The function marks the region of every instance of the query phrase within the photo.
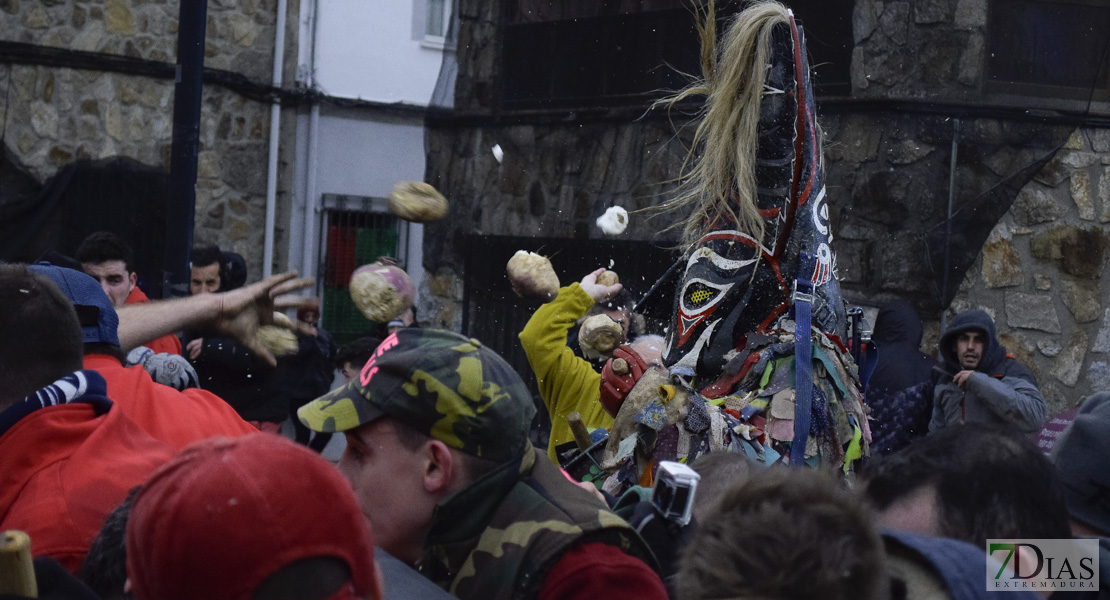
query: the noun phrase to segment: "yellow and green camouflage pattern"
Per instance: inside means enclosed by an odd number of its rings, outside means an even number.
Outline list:
[[[308,428],[322,432],[340,432],[350,430],[387,415],[414,429],[465,453],[498,462],[518,457],[523,453],[535,408],[530,395],[520,377],[501,357],[478,341],[447,331],[432,329],[406,328],[386,337],[355,380],[299,408],[298,417]]]
[[[569,481],[543,452],[534,449],[512,470],[504,470],[479,480],[439,505],[424,547],[424,554],[417,566],[424,575],[461,600],[524,600],[537,597],[552,566],[570,549],[587,543],[604,543],[615,547],[657,569],[653,555],[636,531],[601,502]]]

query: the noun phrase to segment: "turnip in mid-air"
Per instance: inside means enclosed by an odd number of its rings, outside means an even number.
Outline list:
[[[414,287],[407,273],[387,259],[382,259],[377,262],[362,266],[355,270],[351,277],[349,291],[353,303],[366,318],[372,321],[382,323],[387,322],[399,315],[412,305],[414,300]]]
[[[423,182],[407,181],[396,184],[393,188],[388,199],[388,206],[391,212],[400,218],[408,221],[422,223],[439,220],[446,214],[448,207],[447,201],[443,195],[431,185]]]
[[[519,250],[510,259],[507,264],[507,275],[513,290],[518,295],[524,298],[540,299],[546,302],[555,297],[560,287],[559,280],[548,258],[535,253]]]
[[[628,213],[624,208],[617,206],[612,206],[601,216],[596,221],[597,226],[606,234],[611,235],[618,235],[624,232],[627,227],[629,222]]]

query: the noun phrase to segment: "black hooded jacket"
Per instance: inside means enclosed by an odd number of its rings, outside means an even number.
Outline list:
[[[933,415],[929,427],[931,431],[962,422],[985,422],[1005,425],[1024,433],[1038,432],[1043,423],[1046,411],[1045,401],[1037,388],[1036,380],[1031,373],[1006,353],[1006,349],[998,342],[994,322],[988,314],[981,310],[970,310],[956,316],[942,336],[940,342],[941,353],[945,360],[945,368],[954,376],[963,370],[956,355],[956,343],[961,333],[977,329],[985,334],[983,354],[977,366],[967,379],[962,390],[953,380],[946,377],[935,387]]]
[[[869,381],[868,389],[881,393],[891,393],[914,386],[930,378],[935,361],[919,350],[923,334],[922,323],[912,306],[904,300],[895,300],[882,306],[877,317],[872,339],[878,350],[879,356],[877,365]]]
[[[903,300],[896,300],[881,306],[872,338],[878,350],[878,363],[868,383],[866,400],[871,409],[872,453],[883,454],[894,452],[927,434],[933,403],[932,367],[937,363],[919,350],[923,332],[921,321],[910,304]]]

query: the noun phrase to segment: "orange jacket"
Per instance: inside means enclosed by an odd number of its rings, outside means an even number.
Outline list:
[[[168,353],[182,355],[182,346],[177,336],[172,334],[168,334],[144,344],[156,353]],[[125,304],[147,303],[151,301],[139,287],[135,286],[125,301]]]
[[[79,568],[107,516],[126,496],[131,488],[144,482],[153,470],[171,458],[173,451],[164,444],[152,438],[115,406],[100,414],[96,405],[78,402],[41,408],[24,416],[0,436],[0,530],[18,529],[30,534],[33,556],[51,556],[73,573]]]
[[[156,439],[178,450],[192,442],[214,436],[234,437],[259,431],[245,421],[224,401],[210,392],[194,388],[181,391],[154,382],[141,366],[124,367],[115,357],[102,354],[89,354],[84,357],[84,368],[100,373],[107,382],[107,395],[132,420]]]

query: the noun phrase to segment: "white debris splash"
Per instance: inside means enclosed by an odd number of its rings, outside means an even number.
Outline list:
[[[502,163],[504,155],[503,151],[499,144],[495,144],[492,148],[492,152],[494,157],[500,165]]]
[[[618,235],[624,232],[628,224],[628,213],[624,208],[617,206],[612,206],[600,217],[596,221],[597,226],[605,233],[609,235]]]

